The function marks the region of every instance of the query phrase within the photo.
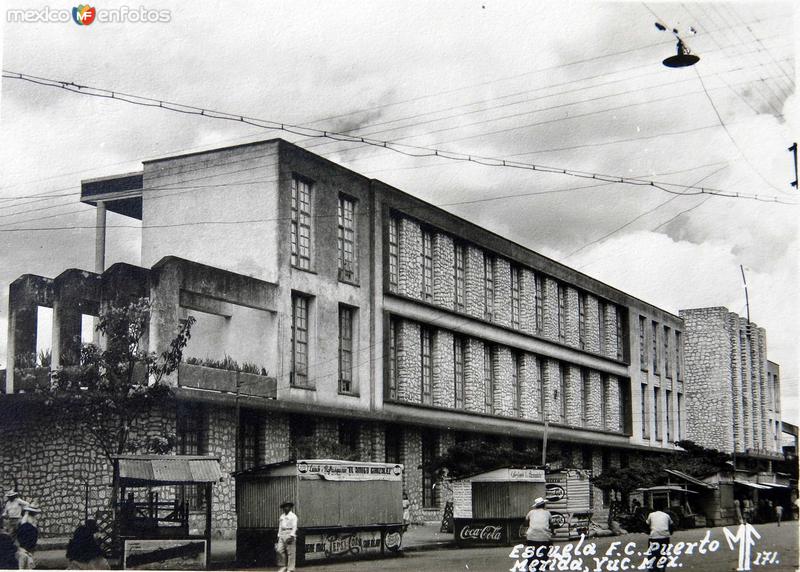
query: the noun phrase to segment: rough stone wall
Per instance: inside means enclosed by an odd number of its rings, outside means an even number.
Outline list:
[[[468,245],[466,249],[465,258],[466,267],[465,270],[465,299],[466,311],[468,315],[484,320],[485,312],[484,263],[484,256],[482,251],[474,246]]]
[[[742,371],[742,391],[743,399],[742,403],[743,411],[744,445],[745,449],[753,448],[753,423],[754,391],[752,385],[752,362],[751,341],[741,324],[739,324],[740,348]]]
[[[530,270],[526,268],[520,268],[520,329],[527,334],[536,334],[535,302],[535,282],[534,273]]]
[[[566,393],[566,424],[578,427],[582,424],[581,419],[583,410],[581,369],[577,366],[570,365],[568,368],[568,377],[564,384]]]
[[[511,327],[511,267],[509,261],[496,256],[494,264],[494,309],[493,322],[503,326]]]
[[[465,360],[465,378],[464,382],[465,404],[466,411],[485,412],[484,357],[484,344],[479,340],[469,337],[466,343]]]
[[[718,307],[689,310],[683,310],[679,313],[684,321],[685,351],[685,374],[687,430],[687,438],[703,446],[730,452],[733,447],[733,415],[730,350],[730,335],[727,328],[727,310]],[[749,388],[745,387],[745,394]]]
[[[281,413],[276,413],[268,412],[264,418],[263,426],[263,433],[259,441],[261,446],[260,457],[265,464],[280,462],[287,460],[291,457],[291,441],[288,415]]]
[[[742,362],[742,349],[740,344],[739,331],[739,316],[733,313],[728,313],[728,323],[729,341],[731,349],[730,355],[731,363],[731,379],[733,402],[733,427],[736,452],[744,452],[745,435],[744,420],[743,393]]]
[[[452,408],[455,404],[454,385],[454,366],[453,343],[453,334],[444,330],[437,330],[433,337],[432,399],[435,406]]]
[[[541,420],[542,406],[541,408],[542,398],[538,376],[537,359],[534,355],[525,353],[520,356],[520,383],[522,384],[521,395],[521,411],[523,419],[532,420]]]
[[[616,335],[617,329],[617,317],[616,306],[612,304],[608,304],[606,307],[605,316],[605,335],[606,337],[605,350],[604,354],[609,357],[616,358],[618,350],[618,342],[622,344],[622,340],[618,340]]]
[[[618,378],[612,375],[608,375],[605,391],[606,415],[606,430],[615,432],[619,430],[620,424],[620,402],[621,398],[619,388]]]
[[[422,238],[420,226],[407,218],[401,218],[399,228],[399,274],[398,293],[415,299],[421,299],[422,277],[422,271],[420,263],[420,258],[422,247]]]
[[[229,475],[236,470],[235,450],[237,421],[235,408],[208,407],[208,454],[220,457],[220,469],[224,479],[212,487],[212,525],[215,535],[231,538],[235,536],[237,524],[235,506],[235,480]],[[205,514],[196,516],[200,530],[205,528]]]
[[[397,364],[398,372],[397,400],[415,403],[421,403],[421,356],[420,325],[408,320],[400,320],[397,326],[398,338]]]
[[[559,361],[551,359],[546,359],[545,372],[545,390],[546,394],[545,403],[546,410],[548,414],[548,420],[551,422],[562,423],[561,395],[560,374]]]
[[[599,309],[598,300],[595,296],[589,295],[587,297],[586,309],[585,330],[584,342],[586,351],[600,352],[599,327]]]
[[[418,428],[404,427],[401,443],[402,462],[405,468],[403,479],[404,491],[408,494],[412,522],[421,522],[422,518],[422,472],[420,468],[422,462],[421,445],[421,437]]]
[[[452,310],[455,306],[454,249],[453,240],[449,235],[436,233],[433,238],[433,246],[434,300],[435,304]]]
[[[588,409],[587,414],[587,426],[594,429],[602,429],[602,410],[604,397],[602,387],[602,378],[599,372],[591,370],[589,374],[590,383],[589,384]]]
[[[602,454],[602,449],[598,447],[592,449],[592,464],[591,468],[593,476],[601,475],[603,471]],[[592,509],[596,511],[603,508],[603,493],[599,488],[592,486]]]
[[[509,348],[500,346],[496,348],[494,352],[493,369],[494,385],[493,400],[493,413],[496,415],[509,416],[513,416],[513,402],[516,389],[512,383],[512,356]]]
[[[547,277],[542,277],[543,287],[543,336],[549,340],[558,341],[558,289],[556,281]]]
[[[759,445],[761,449],[771,449],[771,445],[772,439],[769,439],[767,403],[769,399],[767,375],[766,334],[764,328],[754,328],[754,331],[757,335],[757,373],[759,381],[759,389],[758,393],[759,405],[757,412],[759,419],[757,427],[760,433]]]
[[[578,297],[578,291],[571,287],[567,287],[566,322],[566,344],[572,347],[579,347],[579,320]]]
[[[385,439],[386,425],[382,423],[375,423],[371,425],[370,438],[370,456],[369,460],[372,462],[385,462],[386,456]]]

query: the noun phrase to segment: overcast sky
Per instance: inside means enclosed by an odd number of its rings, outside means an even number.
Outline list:
[[[797,13],[792,3],[556,3],[476,1],[444,2],[262,2],[172,3],[163,1],[144,7],[169,11],[169,23],[8,23],[3,9],[2,61],[4,69],[267,119],[411,144],[605,174],[642,177],[800,202],[800,194],[788,185],[795,175],[787,147],[797,139],[797,98],[794,84]],[[744,316],[745,301],[739,264],[746,268],[752,320],[768,330],[769,358],[781,364],[785,418],[797,424],[798,350],[798,206],[694,194],[679,196],[648,186],[599,183],[561,175],[479,166],[437,158],[411,158],[385,150],[302,138],[250,126],[144,108],[5,78],[0,95],[0,363],[5,361],[8,283],[25,272],[54,277],[68,267],[93,268],[94,230],[63,228],[94,225],[94,209],[77,203],[81,179],[141,169],[141,160],[167,154],[281,136],[366,175],[378,178],[667,310],[720,305]],[[108,262],[139,262],[139,222],[111,214],[109,224],[135,227],[109,229]],[[676,52],[674,36],[655,27],[656,19],[678,30],[701,60],[694,68],[668,69],[659,62]],[[6,8],[69,9],[74,5],[6,1]],[[30,197],[41,192],[60,197]]]

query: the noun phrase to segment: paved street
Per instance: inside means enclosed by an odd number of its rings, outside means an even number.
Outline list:
[[[475,548],[471,549],[447,549],[408,553],[402,558],[375,561],[349,562],[339,564],[313,567],[314,572],[337,572],[362,571],[379,569],[383,572],[400,571],[425,571],[448,572],[453,571],[488,572],[499,572],[511,569],[515,561],[508,557],[510,548]],[[758,525],[755,530],[761,535],[752,550],[750,570],[767,572],[794,571],[798,568],[798,522],[794,521],[777,528],[776,524]],[[594,558],[602,559],[613,542],[619,542],[615,561],[620,564],[618,570],[638,568],[643,558],[639,553],[645,550],[645,536],[632,534],[619,537],[596,539],[597,552],[595,556],[580,556],[583,566],[576,569],[588,572],[618,569],[607,563],[598,568]],[[695,547],[692,555],[680,555],[674,565],[682,571],[697,571],[708,572],[737,570],[738,548],[735,552],[728,547],[722,528],[710,529],[709,543],[715,540],[719,542],[718,550],[701,555],[696,554],[699,545]],[[705,528],[678,532],[673,537],[673,542],[700,542],[706,534]],[[774,562],[766,565],[756,565],[756,559],[762,551],[779,553]],[[623,551],[628,542],[635,542],[635,555],[627,556],[631,562],[622,561],[626,556]],[[573,558],[572,566],[576,566],[575,562],[577,558]]]

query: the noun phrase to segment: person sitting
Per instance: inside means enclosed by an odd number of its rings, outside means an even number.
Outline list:
[[[96,520],[92,519],[87,519],[85,524],[77,527],[68,545],[66,555],[69,562],[68,569],[94,570],[101,569],[105,570],[110,568],[102,549],[95,537],[99,529]]]

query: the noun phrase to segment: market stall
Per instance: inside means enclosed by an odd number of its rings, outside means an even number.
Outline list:
[[[279,505],[286,501],[293,502],[298,519],[297,563],[388,555],[399,552],[403,534],[402,481],[403,466],[398,464],[375,463],[320,459],[310,459],[271,464],[236,473],[237,543],[237,560],[244,565],[270,565],[276,561],[274,546],[277,540]]]
[[[209,563],[211,546],[212,486],[221,479],[219,458],[203,456],[147,455],[119,455],[113,457],[114,522],[112,543],[121,553],[123,569],[205,569]],[[205,529],[203,534],[193,534],[190,528],[190,513],[187,500],[195,495],[202,495],[205,512]]]

